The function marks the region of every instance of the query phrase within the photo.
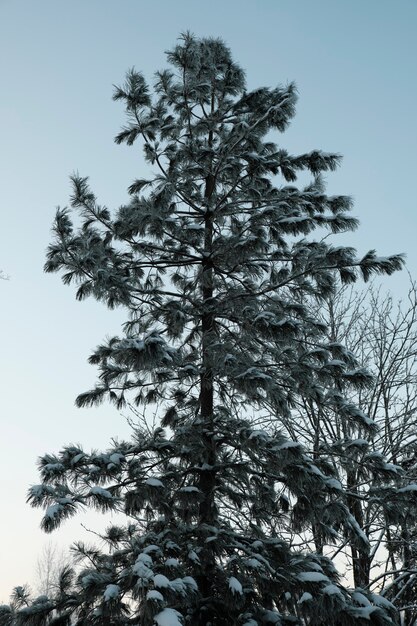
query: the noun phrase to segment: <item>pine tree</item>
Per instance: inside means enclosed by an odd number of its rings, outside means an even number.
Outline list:
[[[63,272],[63,282],[77,284],[77,299],[93,297],[111,307],[124,307],[128,315],[122,335],[104,342],[89,358],[100,370],[97,387],[77,397],[78,406],[88,406],[109,399],[119,409],[132,402],[141,411],[155,403],[160,422],[154,429],[138,423],[129,442],[119,441],[103,453],[72,446],[40,459],[41,484],[30,488],[30,504],[46,508],[42,526],[48,533],[83,506],[126,514],[127,524],[107,528],[104,549],[78,544],[77,553],[84,564],[74,583],[65,569],[59,591],[53,598],[42,598],[22,608],[2,607],[0,622],[75,624],[166,626],[249,626],[280,624],[395,624],[393,605],[368,591],[343,588],[333,562],[318,554],[291,550],[280,532],[292,525],[294,506],[299,517],[315,521],[327,542],[346,532],[361,542],[361,534],[343,502],[344,494],[331,466],[312,458],[297,441],[288,440],[280,432],[281,420],[290,418],[293,405],[299,397],[336,409],[347,423],[372,430],[373,422],[344,397],[344,388],[367,386],[370,376],[341,345],[328,342],[323,325],[309,314],[308,299],[322,300],[332,294],[339,279],[346,283],[375,274],[390,274],[402,266],[401,256],[377,257],[373,250],[360,259],[352,248],[331,245],[322,232],[339,233],[356,228],[349,197],[326,195],[321,174],[335,169],[341,157],[316,150],[295,157],[269,140],[273,131],[284,132],[295,112],[295,85],[246,91],[244,74],[220,39],[198,39],[186,33],[167,57],[172,69],[157,73],[152,94],[143,76],[132,69],[113,97],[125,104],[128,121],[115,142],[142,143],[152,176],[134,181],[129,190],[132,199],[114,214],[98,203],[85,178],[73,175],[72,209],[58,210],[46,266],[47,272]],[[299,172],[311,173],[311,183],[303,189],[295,186]],[[274,428],[262,428],[259,424],[264,411],[274,415]]]

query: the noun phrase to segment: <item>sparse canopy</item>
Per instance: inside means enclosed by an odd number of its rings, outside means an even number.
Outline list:
[[[156,402],[161,425],[152,430],[136,427],[131,441],[117,443],[105,453],[87,453],[77,447],[67,447],[58,455],[47,455],[40,460],[42,484],[31,488],[29,499],[34,506],[46,507],[43,528],[50,532],[82,505],[124,512],[129,520],[125,527],[109,527],[104,550],[77,546],[86,563],[70,592],[67,584],[55,598],[27,607],[16,613],[23,621],[36,614],[44,619],[53,611],[77,624],[133,624],[167,626],[250,626],[280,624],[392,624],[393,606],[365,591],[353,593],[341,587],[333,564],[321,555],[292,552],[279,533],[290,525],[293,502],[303,503],[329,540],[343,532],[361,536],[343,504],[343,492],[330,467],[310,458],[299,443],[285,439],[279,432],[281,418],[289,419],[294,399],[301,397],[337,409],[347,422],[372,430],[372,421],[344,398],[343,388],[368,384],[369,376],[341,344],[328,342],[322,325],[309,314],[308,298],[322,299],[332,293],[338,279],[348,283],[375,273],[390,274],[402,266],[401,256],[379,257],[372,251],[359,259],[352,248],[333,246],[322,232],[342,233],[357,226],[348,196],[326,196],[321,173],[334,170],[341,157],[316,150],[294,157],[270,140],[274,131],[284,132],[295,112],[296,92],[294,85],[246,92],[244,74],[220,39],[198,39],[187,33],[167,56],[172,69],[157,73],[152,92],[141,74],[132,69],[113,97],[125,104],[128,122],[115,141],[143,144],[145,159],[155,173],[130,185],[131,200],[113,215],[97,202],[84,177],[73,176],[72,210],[58,210],[45,270],[63,273],[64,283],[77,283],[79,300],[91,295],[111,307],[124,306],[128,314],[123,337],[114,337],[95,350],[89,361],[100,368],[99,382],[95,388],[77,398],[81,407],[109,399],[119,408],[130,402],[143,407]],[[277,427],[267,431],[254,424],[264,410],[274,415]],[[294,185],[299,171],[311,172],[311,184],[301,189]],[[73,225],[76,212],[82,222]]]

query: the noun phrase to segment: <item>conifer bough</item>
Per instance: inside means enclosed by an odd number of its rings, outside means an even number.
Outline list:
[[[388,601],[365,590],[349,590],[342,585],[333,563],[321,555],[292,550],[280,531],[291,528],[293,503],[299,504],[329,542],[343,534],[365,541],[344,503],[344,492],[331,467],[311,458],[298,442],[287,440],[280,432],[280,419],[288,419],[297,397],[336,409],[353,428],[371,431],[375,424],[344,397],[344,389],[368,385],[370,376],[342,345],[328,342],[322,325],[309,314],[309,300],[320,300],[333,293],[338,280],[347,283],[376,274],[390,274],[402,267],[402,256],[378,257],[373,250],[360,259],[351,247],[334,246],[323,233],[335,234],[356,228],[349,196],[327,196],[321,175],[337,167],[341,157],[315,150],[295,157],[271,141],[274,131],[284,132],[295,112],[295,85],[246,91],[244,74],[222,41],[185,35],[167,56],[171,68],[157,73],[152,91],[141,74],[132,69],[113,97],[125,104],[128,123],[116,138],[116,143],[142,144],[151,175],[130,184],[130,201],[113,215],[98,203],[85,178],[74,175],[71,209],[58,210],[45,271],[63,273],[64,283],[76,283],[78,300],[91,296],[111,307],[124,307],[128,315],[123,334],[100,345],[89,359],[100,369],[98,386],[77,398],[78,406],[88,406],[109,398],[119,409],[129,402],[143,409],[155,402],[161,423],[152,430],[136,426],[131,441],[117,442],[103,454],[71,446],[39,460],[42,483],[30,489],[30,504],[46,508],[42,526],[48,533],[83,506],[126,514],[127,524],[107,528],[104,548],[77,547],[85,563],[75,579],[67,569],[58,594],[7,614],[28,622],[54,615],[69,624],[168,626],[265,626],[281,624],[394,625],[396,611]],[[262,429],[255,421],[265,412],[274,416],[276,428]],[[304,188],[295,186],[299,172],[311,173],[311,182]]]

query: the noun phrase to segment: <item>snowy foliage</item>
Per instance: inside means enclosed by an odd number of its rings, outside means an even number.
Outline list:
[[[63,282],[77,284],[77,298],[93,297],[110,307],[123,306],[128,314],[123,336],[109,339],[95,350],[89,361],[99,367],[99,384],[77,398],[78,406],[89,406],[107,398],[119,408],[130,402],[145,408],[155,402],[160,413],[160,425],[152,430],[136,426],[130,441],[116,443],[107,452],[91,452],[72,446],[40,460],[41,485],[30,488],[30,504],[45,508],[43,527],[48,533],[83,506],[126,513],[126,526],[110,526],[103,538],[106,548],[76,547],[84,568],[54,598],[0,615],[0,625],[14,619],[40,624],[54,614],[75,624],[165,626],[256,626],[278,624],[393,625],[395,610],[363,592],[370,604],[364,607],[341,583],[332,562],[320,555],[292,550],[280,532],[297,518],[290,509],[299,506],[329,540],[346,532],[364,540],[345,503],[343,489],[332,467],[313,458],[298,441],[290,440],[279,431],[297,401],[315,402],[340,412],[346,424],[371,432],[375,424],[343,394],[348,387],[366,388],[370,376],[343,347],[328,340],[325,327],[310,312],[309,299],[321,301],[334,292],[338,279],[348,283],[375,273],[390,274],[402,266],[401,256],[379,257],[372,251],[359,259],[352,248],[335,246],[322,236],[325,229],[333,234],[356,228],[349,197],[326,195],[321,173],[335,170],[341,157],[315,150],[294,157],[270,141],[272,131],[284,132],[295,112],[295,85],[246,92],[244,74],[220,40],[197,39],[187,34],[167,57],[173,69],[157,73],[153,95],[143,76],[132,69],[114,97],[125,104],[128,122],[115,141],[143,144],[145,159],[155,173],[130,185],[131,200],[114,214],[98,203],[85,178],[73,176],[72,209],[58,210],[46,266],[47,272],[63,271]],[[270,430],[256,427],[249,414],[273,413],[275,424]],[[295,186],[299,172],[311,173],[311,181],[304,189]]]

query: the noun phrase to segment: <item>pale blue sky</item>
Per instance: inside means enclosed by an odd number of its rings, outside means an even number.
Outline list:
[[[163,0],[153,3],[136,0],[0,0],[0,266],[11,278],[0,284],[2,446],[0,456],[1,513],[0,518],[0,602],[14,585],[32,580],[35,561],[45,539],[38,529],[41,514],[25,505],[26,487],[37,480],[35,457],[69,442],[82,442],[86,447],[105,446],[112,436],[127,434],[126,423],[111,406],[93,410],[74,409],[74,396],[94,384],[95,370],[85,362],[91,350],[107,334],[118,333],[123,314],[107,311],[93,302],[75,303],[73,289],[63,287],[58,276],[41,273],[55,205],[65,205],[69,194],[68,175],[75,170],[90,176],[92,185],[102,202],[113,208],[126,201],[126,189],[132,180],[144,174],[140,149],[115,146],[113,139],[123,121],[122,108],[111,100],[112,84],[122,82],[125,71],[134,64],[148,76],[165,65],[164,54],[181,31],[189,29],[201,36],[223,36],[247,74],[249,88],[296,80],[300,97],[297,115],[289,131],[278,141],[294,152],[319,148],[344,154],[342,169],[328,177],[329,190],[353,195],[361,226],[358,232],[343,238],[343,243],[357,246],[361,252],[374,247],[382,254],[407,252],[409,272],[417,277],[416,218],[417,123],[416,118],[417,0]],[[51,537],[63,545],[82,534],[78,519]],[[399,295],[406,290],[407,275],[386,279],[386,286]]]

